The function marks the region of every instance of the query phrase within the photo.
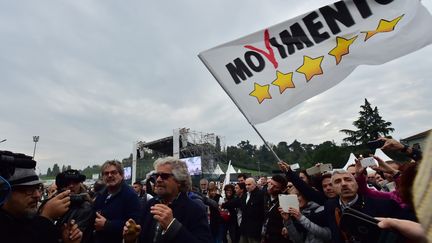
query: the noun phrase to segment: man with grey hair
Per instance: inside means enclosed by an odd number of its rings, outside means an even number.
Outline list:
[[[348,224],[342,224],[343,220],[341,221],[344,211],[348,208],[354,209],[364,214],[374,217],[410,218],[408,214],[402,210],[396,202],[391,200],[371,198],[358,193],[358,185],[353,175],[345,170],[334,170],[332,177],[332,183],[335,191],[338,196],[333,199],[329,199],[326,203],[325,208],[327,216],[329,227],[332,233],[332,240],[337,243],[341,242],[377,242],[380,236],[379,232],[368,232],[368,234],[364,234],[360,229],[370,226],[368,225],[361,225],[360,221]]]
[[[131,218],[138,221],[141,206],[137,195],[130,186],[127,185],[124,181],[124,172],[123,167],[119,161],[111,160],[104,163],[101,168],[102,177],[106,187],[96,199],[94,203],[94,208],[96,212],[96,217],[94,225],[96,232],[95,237],[97,242],[114,242],[112,243],[122,242],[122,229],[127,219]]]
[[[200,193],[203,195],[207,195],[208,191],[208,187],[209,183],[207,179],[206,178],[202,178],[199,183],[200,183]]]
[[[187,242],[206,243],[211,241],[207,215],[203,208],[187,196],[187,192],[191,186],[191,180],[186,163],[173,157],[159,158],[154,163],[155,173],[151,176],[156,180],[155,189],[156,197],[150,200],[144,210],[141,221],[142,225],[138,225],[132,220],[128,220],[123,230],[123,234],[125,242],[135,242],[139,235],[139,242],[179,242],[183,243]]]

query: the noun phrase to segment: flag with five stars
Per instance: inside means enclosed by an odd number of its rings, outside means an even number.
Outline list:
[[[331,4],[276,25],[200,53],[200,58],[226,92],[250,122],[254,124],[265,122],[304,101],[328,89],[342,81],[360,64],[376,65],[384,63],[424,47],[432,42],[432,32],[430,28],[432,17],[419,0],[391,0],[361,1],[345,0]]]

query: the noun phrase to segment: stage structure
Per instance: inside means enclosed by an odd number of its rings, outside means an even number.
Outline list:
[[[226,158],[223,157],[221,152],[225,152],[226,147],[224,137],[212,133],[208,133],[193,131],[189,128],[173,129],[173,135],[150,142],[137,141],[134,147],[134,150],[133,167],[136,168],[136,157],[143,153],[143,151],[152,151],[157,153],[158,157],[172,156],[180,159],[201,156],[202,166],[201,170],[203,174],[212,174],[215,169],[216,164],[222,162],[226,162]],[[135,170],[133,170],[133,174],[135,174]]]

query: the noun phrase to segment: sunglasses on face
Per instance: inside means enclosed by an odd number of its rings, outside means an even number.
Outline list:
[[[156,181],[159,176],[162,180],[166,180],[170,178],[170,177],[174,175],[171,173],[153,173],[152,176]]]

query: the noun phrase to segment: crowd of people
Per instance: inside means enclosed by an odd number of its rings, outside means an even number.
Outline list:
[[[181,160],[171,157],[157,159],[154,163],[154,171],[144,182],[138,181],[131,186],[125,183],[122,164],[114,160],[105,162],[101,168],[101,178],[90,191],[83,183],[86,178],[77,170],[68,170],[56,175],[55,184],[45,188],[33,169],[16,167],[7,180],[11,187],[10,195],[0,208],[0,242],[93,242],[97,243],[142,242],[262,243],[333,242],[426,242],[431,233],[429,227],[420,224],[413,189],[414,181],[421,161],[421,153],[392,139],[379,138],[385,142],[382,150],[399,150],[412,157],[413,162],[401,163],[374,157],[379,163],[368,172],[359,159],[345,170],[335,170],[312,176],[303,171],[293,171],[288,164],[282,161],[278,163],[281,173],[255,178],[239,173],[237,182],[225,185],[202,178],[197,186],[193,185],[186,164]],[[294,206],[282,209],[279,199],[280,194],[292,194],[298,199],[298,208]],[[11,154],[17,158],[32,160],[32,158],[21,154]]]

